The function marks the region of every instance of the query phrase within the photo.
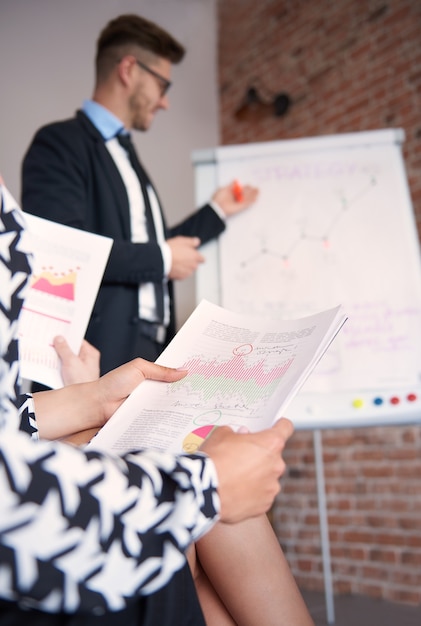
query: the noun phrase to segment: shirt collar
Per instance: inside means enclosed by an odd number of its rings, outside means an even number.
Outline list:
[[[85,100],[82,106],[82,110],[101,134],[106,142],[124,130],[124,126],[120,119],[117,117],[107,109],[98,103],[92,100]]]

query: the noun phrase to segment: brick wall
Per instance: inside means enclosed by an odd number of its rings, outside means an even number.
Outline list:
[[[418,228],[421,234],[421,2],[417,0],[218,0],[220,107],[221,144],[231,144],[400,127],[405,130],[404,156]],[[421,429],[417,427],[365,428],[323,431],[323,448],[334,588],[336,593],[358,593],[421,605]],[[294,573],[303,588],[323,589],[323,581],[312,433],[295,433],[285,453],[290,472],[283,480],[283,489],[272,512],[274,526]],[[293,101],[285,117],[276,117],[267,110],[237,114],[246,90],[253,85],[268,99],[278,92],[287,92]]]
[[[323,431],[323,450],[331,555],[334,589],[338,593],[355,593],[415,604],[421,603],[421,428],[412,426],[329,430]],[[290,470],[282,482],[282,491],[272,512],[273,524],[298,582],[305,589],[323,589],[323,575],[312,433],[295,433],[284,454]]]

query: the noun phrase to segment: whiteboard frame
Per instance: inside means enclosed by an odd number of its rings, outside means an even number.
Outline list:
[[[378,390],[365,390],[346,395],[344,392],[324,394],[298,394],[285,414],[295,423],[296,429],[350,428],[348,427],[421,424],[421,380],[419,388],[413,389],[417,396],[417,401],[403,406],[399,397],[399,403],[378,408],[372,405],[372,397]],[[194,151],[191,158],[194,167],[195,181],[195,198],[197,206],[205,204],[218,186],[218,164],[225,161],[244,159],[288,153],[318,151],[368,145],[397,144],[401,147],[405,138],[404,129],[396,128],[353,133],[249,144],[226,146]],[[205,258],[205,263],[201,264],[196,273],[196,300],[198,304],[204,298],[221,306],[221,270],[219,258],[219,241],[214,240],[202,247],[201,252]],[[364,408],[356,409],[350,406],[344,412],[344,398],[349,405],[358,399]],[[403,180],[407,181],[402,153],[399,160]],[[408,183],[405,187],[408,205],[412,207]],[[419,240],[414,228],[414,246],[419,249]],[[338,419],[326,418],[327,415],[337,414]]]

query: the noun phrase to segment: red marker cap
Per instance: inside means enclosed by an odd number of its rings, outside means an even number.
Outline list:
[[[232,186],[232,190],[234,197],[237,202],[241,202],[244,199],[242,186],[240,184],[237,180],[235,180]]]

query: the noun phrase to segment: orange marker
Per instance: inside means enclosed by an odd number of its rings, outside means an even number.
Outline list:
[[[243,189],[239,182],[235,180],[232,186],[232,190],[234,197],[237,202],[242,202],[244,198],[243,193]]]

